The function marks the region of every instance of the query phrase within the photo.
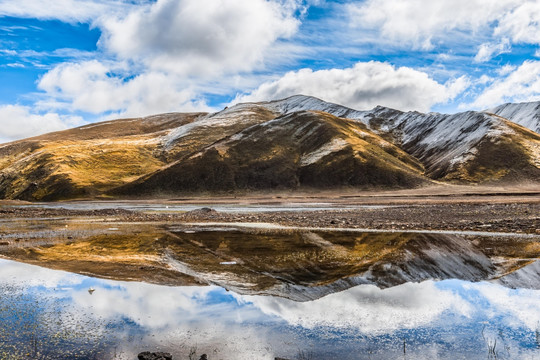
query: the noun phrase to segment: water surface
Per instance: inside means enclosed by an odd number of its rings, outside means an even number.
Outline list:
[[[212,359],[400,359],[540,359],[540,243],[538,237],[514,237],[483,234],[463,234],[337,231],[311,229],[248,228],[240,226],[134,223],[73,219],[4,221],[0,231],[0,275],[0,359],[135,359],[139,351],[169,351],[177,359],[188,359],[190,352],[205,353]]]
[[[240,295],[216,286],[171,287],[142,283],[104,280],[1,259],[0,302],[0,345],[2,359],[40,358],[47,359],[134,359],[137,353],[144,350],[170,351],[177,359],[187,359],[190,351],[208,354],[210,359],[272,359],[277,356],[293,359],[308,354],[314,359],[469,359],[495,358],[490,349],[496,341],[494,352],[498,359],[538,359],[540,355],[540,292],[536,290],[510,289],[500,285],[452,280],[409,283],[382,290],[372,285],[361,285],[308,302],[297,302],[280,297]]]

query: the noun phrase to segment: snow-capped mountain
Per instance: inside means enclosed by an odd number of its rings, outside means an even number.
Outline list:
[[[540,178],[540,134],[515,123],[538,129],[538,103],[507,104],[488,112],[470,111],[451,115],[435,113],[404,112],[380,106],[370,110],[356,110],[309,96],[297,95],[282,100],[234,105],[216,113],[166,114],[137,119],[109,121],[0,145],[0,197],[34,200],[47,200],[95,195],[106,193],[135,196],[142,194],[212,191],[353,187],[357,188],[386,187],[410,188],[435,181],[447,181],[463,183],[510,182],[538,182]]]
[[[316,98],[300,95],[277,101],[259,104],[275,111],[280,111],[285,114],[300,110],[314,109],[324,111],[339,117],[346,117],[360,121],[377,134],[392,141],[394,145],[398,146],[416,158],[425,166],[427,175],[434,179],[474,181],[483,180],[496,180],[507,175],[511,176],[516,159],[520,165],[531,170],[534,176],[539,152],[538,134],[524,132],[506,119],[488,113],[471,111],[455,114],[404,112],[380,106],[368,111],[358,111],[338,105],[325,102]],[[489,164],[478,164],[478,160],[490,156],[496,152],[500,154],[502,149],[506,149],[508,155],[512,154],[512,158],[503,159],[499,155],[497,169],[490,169]],[[524,108],[520,113],[515,106],[515,112],[522,114],[522,122],[527,124],[527,114],[533,117],[539,115],[531,111],[531,104],[523,104]],[[499,171],[508,166],[505,174]],[[517,159],[531,158],[522,162]],[[478,171],[477,167],[482,167],[482,171]]]

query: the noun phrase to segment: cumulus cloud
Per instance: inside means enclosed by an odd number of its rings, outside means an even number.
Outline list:
[[[431,49],[441,40],[453,32],[461,32],[464,37],[469,34],[510,38],[514,42],[519,43],[540,44],[540,24],[537,20],[540,16],[540,3],[535,0],[456,0],[452,1],[440,0],[412,0],[408,1],[394,0],[367,0],[366,2],[349,4],[348,9],[353,24],[360,27],[375,29],[381,32],[384,37],[407,46],[412,44],[415,48],[427,50]]]
[[[235,0],[159,0],[150,7],[142,7],[124,17],[106,17],[99,22],[104,34],[99,42],[103,48],[120,58],[144,63],[150,69],[191,76],[204,76],[208,77],[225,72],[248,71],[261,64],[269,48],[280,38],[288,38],[296,32],[299,22],[294,15],[299,6],[296,1]]]
[[[61,115],[49,112],[42,114],[36,113],[29,107],[17,105],[2,105],[0,108],[0,142],[4,142],[28,137],[38,135],[49,132],[56,131],[83,124],[82,118],[78,117]]]
[[[58,66],[47,73],[40,79],[38,87],[46,92],[49,97],[60,100],[69,111],[82,111],[96,114],[113,111],[125,116],[141,116],[171,111],[201,111],[209,109],[203,101],[198,100],[194,90],[186,86],[184,82],[173,76],[157,72],[143,73],[131,78],[125,75],[127,69],[123,64],[115,63],[103,63],[95,60],[76,63],[65,63]]]
[[[39,286],[51,289],[58,287],[60,285],[65,286],[75,284],[80,280],[78,276],[68,272],[60,271],[54,271],[38,266],[17,262],[10,260],[0,259],[0,267],[2,274],[2,284],[7,284],[11,286],[19,286],[23,284],[26,286]]]
[[[516,69],[508,68],[504,69],[503,74],[507,71],[507,75],[494,81],[484,89],[472,104],[463,105],[463,107],[471,107],[483,109],[495,106],[507,102],[514,102],[535,101],[540,100],[540,61],[526,61]]]
[[[62,109],[98,114],[112,112],[119,116],[140,116],[171,111],[206,111],[210,109],[201,98],[201,89],[207,89],[209,84],[214,84],[217,90],[226,79],[264,67],[264,62],[279,45],[279,40],[292,36],[297,30],[300,23],[297,17],[307,6],[298,0],[158,0],[131,6],[122,14],[117,11],[105,12],[101,9],[101,14],[92,21],[103,32],[98,44],[102,55],[99,60],[81,60],[59,64],[42,76],[38,83],[38,88],[46,92],[46,99],[37,104],[43,108]],[[105,2],[88,2],[98,7],[104,7]]]
[[[523,289],[518,291],[491,284],[483,284],[477,286],[479,293],[492,305],[492,316],[498,316],[499,314],[506,313],[514,320],[512,325],[516,327],[524,326],[533,331],[537,330],[540,323],[540,303],[538,300],[540,292],[536,290],[527,290]]]
[[[502,76],[507,75],[516,69],[518,67],[508,64],[503,66],[496,71],[498,75]]]
[[[406,67],[395,67],[387,63],[372,61],[357,63],[352,68],[314,71],[310,69],[304,69],[287,73],[280,79],[264,83],[251,93],[237,97],[234,102],[258,101],[283,98],[297,94],[311,95],[356,109],[370,109],[377,105],[381,105],[404,110],[428,111],[433,105],[446,102],[454,98],[468,87],[469,83],[467,77],[461,77],[442,84],[438,83],[423,72]]]

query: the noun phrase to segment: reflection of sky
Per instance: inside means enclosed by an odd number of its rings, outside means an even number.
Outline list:
[[[243,296],[215,287],[170,287],[139,283],[103,280],[2,260],[0,260],[0,309],[20,309],[31,305],[31,311],[25,311],[44,322],[35,321],[34,328],[45,334],[56,336],[66,327],[93,343],[94,348],[107,349],[119,359],[133,359],[136,353],[145,350],[162,350],[171,352],[179,359],[186,358],[191,347],[196,347],[199,353],[206,352],[211,359],[272,359],[276,356],[294,358],[299,351],[312,352],[315,359],[334,358],[338,353],[340,359],[369,359],[403,358],[403,340],[407,341],[407,359],[466,359],[487,357],[487,341],[498,340],[498,359],[540,358],[540,351],[537,347],[535,332],[540,326],[540,291],[508,289],[495,284],[481,283],[476,284],[455,280],[436,282],[411,283],[383,290],[370,286],[360,286],[313,301],[301,303],[269,296]],[[17,326],[17,322],[4,314],[1,327]],[[90,287],[96,290],[91,296],[87,291]],[[54,315],[53,322],[44,316]]]
[[[180,204],[171,203],[169,204],[155,203],[119,202],[106,201],[102,202],[96,201],[89,202],[85,201],[71,201],[69,202],[47,203],[40,203],[29,205],[21,205],[21,207],[54,208],[60,208],[72,210],[122,209],[140,211],[154,211],[165,212],[190,211],[204,207],[210,207],[216,211],[228,213],[228,212],[241,213],[248,212],[303,211],[307,210],[312,211],[336,210],[366,208],[370,208],[374,209],[378,208],[401,207],[398,205],[354,205],[323,203],[294,203],[272,204],[268,205],[260,204]]]

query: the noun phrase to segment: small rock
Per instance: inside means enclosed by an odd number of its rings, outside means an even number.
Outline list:
[[[217,211],[213,209],[206,207],[202,207],[204,208],[197,209],[190,211],[189,211],[185,214],[192,215],[197,215],[210,214],[217,213]]]
[[[138,360],[172,360],[172,355],[168,353],[160,352],[153,352],[155,353],[149,352],[142,352],[138,354]]]
[[[202,354],[200,358],[198,359],[201,360],[208,360],[208,358],[206,354]]]

